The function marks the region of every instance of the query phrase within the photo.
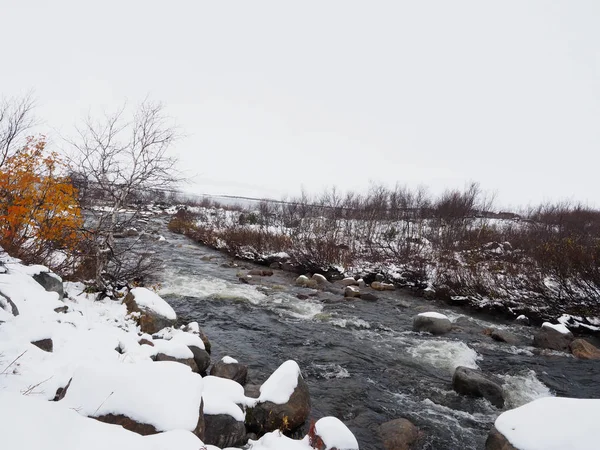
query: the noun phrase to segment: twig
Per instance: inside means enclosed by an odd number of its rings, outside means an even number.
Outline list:
[[[98,407],[94,412],[92,415],[93,416],[95,416],[98,411],[103,405],[114,393],[114,391],[110,393]]]
[[[0,375],[5,374],[7,370],[23,356],[27,351],[26,349],[25,351],[15,358],[1,373],[0,371]]]

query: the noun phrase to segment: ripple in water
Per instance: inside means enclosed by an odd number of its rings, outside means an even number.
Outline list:
[[[407,349],[407,351],[411,356],[427,363],[437,368],[446,370],[452,374],[458,366],[463,366],[478,369],[477,360],[482,359],[478,353],[462,341],[453,341],[429,339]]]
[[[516,408],[536,399],[544,397],[554,396],[549,388],[538,379],[534,370],[527,370],[517,375],[503,375],[499,376],[504,382],[503,386],[505,393],[506,404],[508,409]]]

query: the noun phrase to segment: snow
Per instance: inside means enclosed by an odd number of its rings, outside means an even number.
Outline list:
[[[425,317],[441,319],[447,319],[449,320],[448,316],[445,315],[440,313],[434,312],[424,312],[426,313],[422,313],[418,314],[418,316]]]
[[[248,443],[249,445],[248,450],[315,450],[308,444],[308,438],[306,437],[302,440],[294,440],[285,436],[278,430],[266,434],[260,439],[256,441],[250,439]]]
[[[220,360],[225,364],[237,364],[238,362],[237,360],[229,356],[225,356]]]
[[[207,376],[203,378],[204,386],[204,391],[203,395],[204,403],[204,413],[210,415],[226,414],[238,421],[245,421],[245,414],[238,405],[249,406],[253,406],[257,400],[249,398],[244,395],[244,388],[238,383],[232,380],[213,376]]]
[[[288,360],[279,366],[268,379],[264,382],[260,388],[261,395],[258,400],[260,402],[271,402],[277,404],[286,404],[297,386],[298,378],[301,374],[298,364],[292,360]]]
[[[130,291],[134,298],[137,305],[142,309],[146,309],[152,311],[161,316],[171,320],[176,320],[176,314],[172,307],[157,294],[146,288],[140,287],[133,289]]]
[[[193,355],[192,351],[185,345],[174,341],[174,340],[157,339],[152,341],[155,345],[149,349],[153,349],[153,354],[161,353],[178,359],[192,359]]]
[[[544,322],[542,325],[542,328],[549,328],[554,330],[562,334],[572,334],[569,330],[565,325],[561,324],[552,324],[548,322]]]
[[[161,330],[153,336],[160,339],[169,340],[172,342],[185,346],[193,346],[197,347],[201,349],[205,349],[204,343],[198,334],[193,333],[170,327]]]
[[[359,448],[357,440],[350,430],[338,419],[334,417],[325,417],[318,420],[315,424],[315,432],[322,440],[326,447],[325,450],[335,448],[338,450],[358,450]]]
[[[600,399],[581,399],[550,397],[545,397],[504,413],[499,416],[495,422],[495,427],[508,439],[511,444],[520,450],[594,450],[598,448],[598,438],[597,419],[600,415]]]
[[[196,450],[202,446],[201,441],[191,433],[181,430],[145,437],[127,430],[121,427],[104,423],[82,416],[58,402],[48,402],[35,397],[0,391],[0,434],[3,448],[9,449],[30,450],[46,449],[51,450],[105,450],[109,448],[113,450],[171,450],[175,447],[179,450]]]
[[[203,386],[201,377],[193,372],[185,365],[175,362],[147,362],[143,361],[135,364],[116,362],[82,366],[75,371],[70,387],[61,403],[85,416],[98,416],[110,414],[123,414],[139,423],[150,424],[160,431],[180,429],[191,431],[195,429],[198,421]]]

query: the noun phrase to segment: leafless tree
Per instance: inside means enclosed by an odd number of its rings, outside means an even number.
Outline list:
[[[14,150],[18,146],[26,131],[32,127],[35,123],[33,115],[34,101],[30,93],[22,98],[14,98],[0,99],[0,167],[3,166],[8,156],[12,154]]]
[[[134,275],[146,266],[141,255],[133,262],[132,257],[140,238],[130,239],[127,245],[115,245],[115,233],[123,231],[138,221],[142,207],[139,201],[134,202],[140,192],[170,188],[179,181],[175,165],[177,160],[171,155],[170,150],[178,136],[177,131],[165,113],[163,105],[145,101],[137,109],[131,118],[127,117],[125,107],[112,114],[106,114],[100,121],[89,117],[77,130],[76,137],[68,141],[70,147],[69,156],[72,170],[87,187],[87,196],[93,196],[92,200],[84,198],[82,202],[91,217],[87,220],[85,232],[88,237],[95,264],[95,279],[99,288],[106,289],[106,276],[115,280]]]

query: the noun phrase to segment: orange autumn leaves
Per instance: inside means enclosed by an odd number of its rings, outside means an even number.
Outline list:
[[[79,230],[82,224],[82,218],[77,199],[77,194],[68,177],[64,176],[65,166],[57,153],[46,151],[46,142],[44,136],[35,138],[29,138],[25,146],[7,159],[0,169],[0,245],[9,252],[26,260],[45,260],[56,250],[72,250],[79,244]]]

